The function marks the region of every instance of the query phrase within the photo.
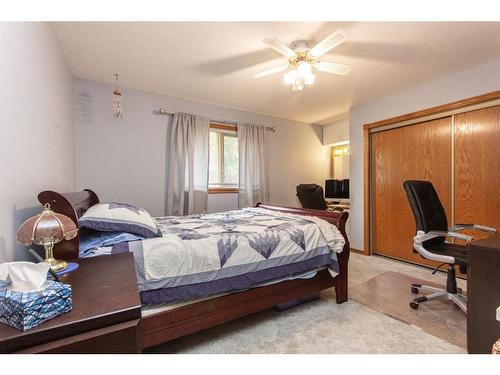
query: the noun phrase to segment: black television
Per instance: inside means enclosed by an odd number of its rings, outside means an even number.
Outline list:
[[[325,198],[334,199],[349,199],[349,179],[330,179],[325,181]]]

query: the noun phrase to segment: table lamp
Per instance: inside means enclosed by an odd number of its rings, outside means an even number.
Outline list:
[[[52,269],[57,272],[65,270],[68,266],[67,262],[55,259],[53,255],[53,245],[63,240],[71,240],[77,235],[78,229],[73,221],[67,216],[53,212],[50,208],[50,204],[46,203],[41,213],[26,220],[19,228],[16,237],[18,243],[24,246],[28,246],[33,243],[44,246],[45,250],[45,262],[49,264]]]

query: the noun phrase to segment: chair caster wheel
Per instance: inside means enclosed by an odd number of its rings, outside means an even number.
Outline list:
[[[409,302],[411,303],[409,304],[412,309],[417,310],[419,306],[419,304],[415,302],[411,301],[413,302]]]
[[[411,291],[413,294],[417,294],[419,293],[419,289],[415,287],[411,287]]]

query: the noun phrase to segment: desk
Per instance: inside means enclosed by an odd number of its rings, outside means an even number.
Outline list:
[[[467,328],[467,347],[469,353],[491,353],[493,344],[500,338],[500,322],[496,320],[496,310],[500,303],[500,234],[497,233],[485,239],[472,242],[468,245],[468,268],[467,283],[468,305]]]
[[[337,208],[345,211],[349,211],[350,206],[348,205],[343,204],[327,203],[327,207],[333,209]]]
[[[131,253],[82,259],[79,262],[80,266],[76,271],[61,277],[61,281],[72,285],[73,310],[48,321],[30,330],[23,332],[0,323],[0,353],[133,353],[139,352],[138,330],[141,313],[141,308],[136,276],[134,259]]]

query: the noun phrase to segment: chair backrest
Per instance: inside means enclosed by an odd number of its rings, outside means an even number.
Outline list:
[[[426,233],[433,230],[438,231],[447,231],[448,225],[445,211],[434,187],[430,181],[409,180],[404,182],[403,186],[406,191],[408,198],[416,223],[416,231],[420,230]],[[444,243],[444,237],[438,237],[425,242],[429,244]]]
[[[326,210],[327,206],[324,196],[323,188],[319,185],[315,184],[299,184],[296,188],[298,198],[303,208]]]

